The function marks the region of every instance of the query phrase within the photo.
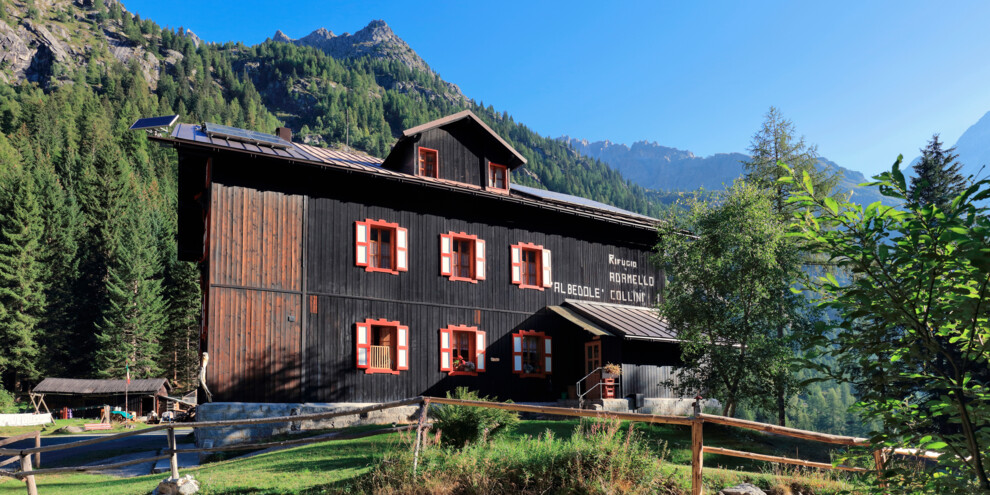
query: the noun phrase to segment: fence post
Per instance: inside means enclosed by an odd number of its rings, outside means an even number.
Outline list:
[[[28,474],[25,479],[28,495],[38,495],[35,477],[32,475]],[[29,473],[33,470],[31,460],[31,454],[23,455],[20,456],[21,468],[22,472]]]
[[[692,424],[692,446],[691,495],[703,495],[703,490],[702,472],[703,466],[703,420],[700,416],[701,407],[699,402],[703,399],[700,395],[696,397],[694,405],[694,421]]]
[[[419,423],[418,422],[416,437],[414,451],[414,458],[413,473],[415,476],[418,466],[418,457],[421,443],[429,405],[429,399],[425,398],[420,408]]]
[[[175,436],[174,427],[170,425],[167,431],[168,439],[168,443],[170,451],[170,457],[171,479],[179,479],[177,455],[177,444]]]
[[[873,450],[873,454],[876,466],[876,473],[878,482],[878,486],[885,491],[887,487],[883,479],[883,466],[885,462],[885,455],[882,449]]]
[[[41,468],[41,452],[36,452],[34,462],[34,468]],[[35,448],[41,448],[41,432],[38,430],[35,434]]]

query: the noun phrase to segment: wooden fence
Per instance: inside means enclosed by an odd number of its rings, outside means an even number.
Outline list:
[[[508,403],[474,401],[434,397],[417,397],[350,410],[304,415],[159,425],[143,429],[58,445],[41,447],[39,431],[0,441],[0,446],[34,436],[36,447],[27,449],[0,449],[0,456],[13,456],[21,461],[21,470],[14,472],[0,471],[0,475],[9,476],[25,480],[29,495],[38,495],[34,476],[58,473],[98,471],[170,458],[171,478],[178,478],[178,454],[243,450],[298,445],[342,439],[352,439],[407,430],[416,429],[413,470],[417,469],[419,452],[426,421],[426,412],[430,404],[489,408],[570,417],[608,418],[636,422],[690,426],[692,431],[692,495],[702,495],[703,452],[757,460],[825,469],[834,469],[858,472],[870,472],[874,469],[829,464],[798,459],[760,454],[703,445],[703,424],[711,423],[771,433],[784,436],[840,445],[869,447],[868,439],[826,434],[719,416],[700,413],[700,402],[695,402],[695,415],[690,417],[590,410]],[[177,449],[174,430],[178,427],[198,428],[299,422],[362,414],[420,403],[419,424],[355,433],[261,443],[229,445],[209,448]],[[159,456],[103,465],[40,469],[40,453],[90,445],[164,429],[167,430],[168,448]],[[876,450],[874,456],[876,471],[881,473],[886,457],[882,451]],[[899,454],[918,455],[908,452],[894,451]],[[31,460],[32,453],[36,458],[33,466]],[[10,458],[1,465],[13,462]]]

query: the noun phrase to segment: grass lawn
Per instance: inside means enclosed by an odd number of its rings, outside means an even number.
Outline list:
[[[180,470],[180,474],[191,474],[202,483],[202,494],[305,494],[334,493],[341,484],[365,473],[390,449],[408,448],[408,441],[412,434],[407,432],[352,440],[341,440],[299,447],[248,458],[236,458],[209,464],[196,468]],[[39,492],[43,494],[69,493],[83,495],[132,494],[148,494],[166,474],[162,474],[122,479],[99,475],[71,474],[38,476]],[[793,456],[798,451],[802,458],[828,460],[828,450],[812,442],[806,442],[741,430],[705,425],[705,442],[727,448]],[[705,484],[717,489],[736,483],[785,478],[794,472],[774,472],[770,464],[747,460],[705,455]],[[676,474],[684,489],[689,488],[690,428],[665,425],[636,425],[646,440],[659,448],[665,443],[667,452],[665,468]],[[549,430],[560,436],[570,436],[579,421],[564,421],[524,421],[513,435],[520,437],[527,435],[534,436]],[[811,473],[810,482],[823,488],[822,493],[835,493],[851,486],[824,475]],[[8,479],[0,483],[0,495],[25,493],[23,482]],[[720,467],[743,468],[745,472],[726,469]],[[801,480],[809,484],[809,477]]]

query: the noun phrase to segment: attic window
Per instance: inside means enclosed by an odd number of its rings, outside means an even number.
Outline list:
[[[438,178],[438,152],[434,149],[419,147],[419,175],[422,176]]]
[[[507,191],[509,190],[508,181],[508,167],[493,163],[489,163],[489,181],[488,186],[491,188]]]

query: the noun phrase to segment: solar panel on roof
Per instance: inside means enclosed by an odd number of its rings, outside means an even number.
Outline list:
[[[224,139],[250,143],[257,145],[262,145],[274,148],[286,149],[293,146],[291,143],[276,136],[255,131],[226,126],[212,123],[206,123],[203,130],[209,137],[219,137]]]
[[[164,116],[138,119],[131,127],[130,125],[129,130],[166,128],[173,125],[178,119],[180,115],[173,115],[169,116]]]
[[[579,206],[594,208],[621,214],[643,218],[643,219],[656,220],[651,217],[640,214],[602,203],[585,198],[521,185],[511,184],[511,189],[534,197],[568,203]]]

